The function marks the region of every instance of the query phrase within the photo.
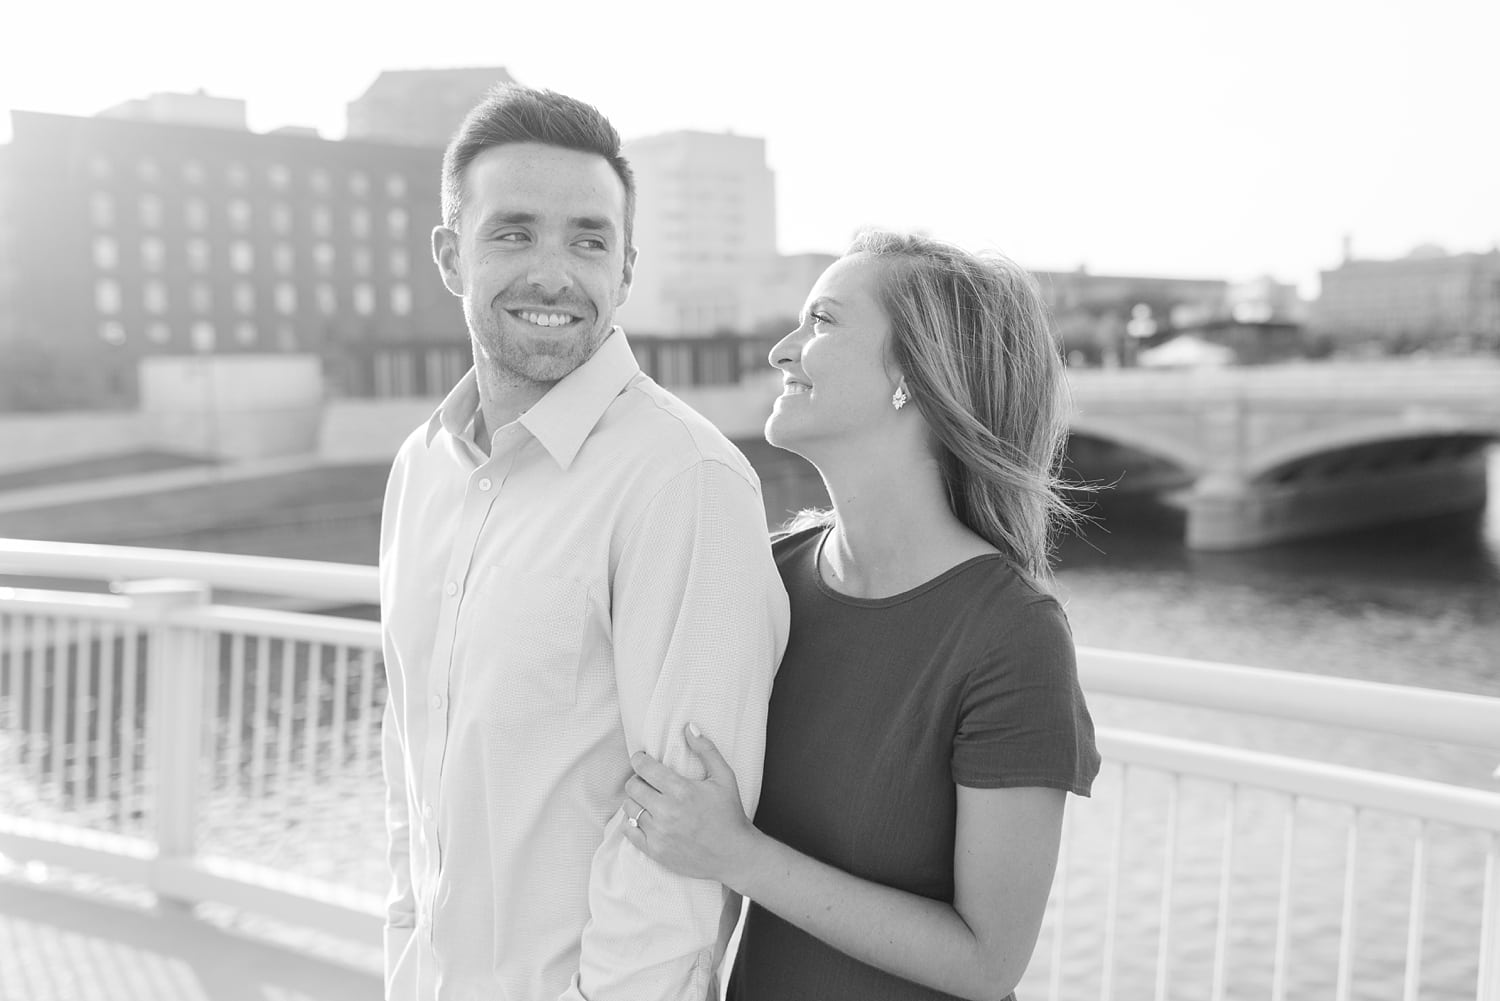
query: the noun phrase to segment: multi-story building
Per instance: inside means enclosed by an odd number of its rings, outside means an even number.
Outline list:
[[[394,70],[382,71],[362,95],[347,105],[347,138],[352,139],[443,148],[471,109],[496,85],[514,83],[514,79],[503,67],[477,68]]]
[[[638,193],[634,240],[640,255],[631,297],[619,316],[633,333],[648,335],[700,335],[754,330],[765,318],[786,312],[785,304],[771,300],[759,279],[773,268],[777,259],[774,177],[766,163],[764,139],[725,133],[678,131],[626,141],[624,151],[635,173]]]
[[[215,127],[244,131],[248,129],[246,103],[243,99],[210,95],[201,89],[191,94],[164,92],[154,93],[145,98],[131,99],[112,106],[98,113],[97,117]]]
[[[1336,346],[1363,343],[1388,348],[1414,348],[1451,349],[1500,348],[1500,247],[1485,253],[1449,254],[1436,247],[1421,247],[1404,258],[1392,260],[1345,259],[1338,268],[1322,271],[1320,297],[1313,303],[1309,323],[1311,331]]]
[[[322,354],[332,362],[373,343],[464,342],[463,318],[430,264],[429,231],[439,218],[439,150],[359,141],[332,142],[301,133],[258,134],[226,126],[13,112],[13,139],[0,158],[0,353],[0,407],[111,407],[134,402],[136,360],[150,353],[302,351]]]
[[[1094,275],[1081,269],[1073,272],[1033,271],[1051,313],[1057,331],[1073,364],[1130,364],[1136,346],[1161,337],[1171,329],[1200,324],[1224,315],[1228,308],[1229,283],[1223,280]]]

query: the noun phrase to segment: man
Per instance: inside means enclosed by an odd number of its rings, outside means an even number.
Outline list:
[[[745,459],[707,421],[641,374],[613,314],[628,296],[636,253],[631,244],[634,182],[614,128],[592,107],[555,93],[503,87],[470,113],[443,159],[443,224],[433,231],[433,252],[444,283],[462,301],[476,363],[429,420],[406,440],[394,462],[383,513],[380,578],[388,699],[383,738],[392,883],[386,934],[387,997],[394,1001],[491,999],[704,1000],[711,992],[739,901],[716,883],[673,876],[626,841],[623,825],[650,827],[620,809],[632,753],[643,750],[703,777],[682,733],[690,723],[717,742],[742,776],[747,811],[758,800],[766,704],[787,631],[787,602],[769,552],[758,481]]]

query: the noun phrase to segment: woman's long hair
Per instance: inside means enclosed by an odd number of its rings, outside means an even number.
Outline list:
[[[989,542],[1045,586],[1051,579],[1050,557],[1054,527],[1078,517],[1063,496],[1060,469],[1068,426],[1068,389],[1059,347],[1049,328],[1046,307],[1034,279],[1015,263],[998,254],[975,255],[946,243],[914,235],[871,230],[858,236],[845,255],[865,253],[885,264],[879,287],[880,300],[891,324],[891,357],[905,376],[910,393],[939,446],[939,459],[951,508],[962,523]],[[800,524],[813,521],[804,511]]]

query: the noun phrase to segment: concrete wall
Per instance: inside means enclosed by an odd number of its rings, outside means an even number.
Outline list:
[[[305,454],[315,451],[322,417],[323,389],[321,358],[310,354],[238,356],[169,356],[142,359],[140,370],[141,411],[157,448],[229,459],[246,459]]]
[[[65,464],[105,455],[139,451],[151,447],[153,420],[136,411],[87,411],[81,412],[23,413],[0,414],[0,473]]]

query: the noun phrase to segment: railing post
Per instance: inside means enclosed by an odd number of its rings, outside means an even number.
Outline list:
[[[158,621],[152,629],[147,666],[146,768],[152,794],[151,827],[159,861],[191,859],[194,854],[203,742],[205,675],[208,666],[206,637],[198,630]],[[116,592],[128,596],[137,607],[154,612],[161,621],[171,612],[208,603],[209,586],[193,580],[161,579],[117,584]],[[168,906],[191,907],[192,900],[176,896],[171,887],[162,887],[158,871],[152,870],[150,889]]]
[[[1479,980],[1476,1001],[1500,1001],[1500,834],[1491,833],[1488,838],[1480,930]]]

